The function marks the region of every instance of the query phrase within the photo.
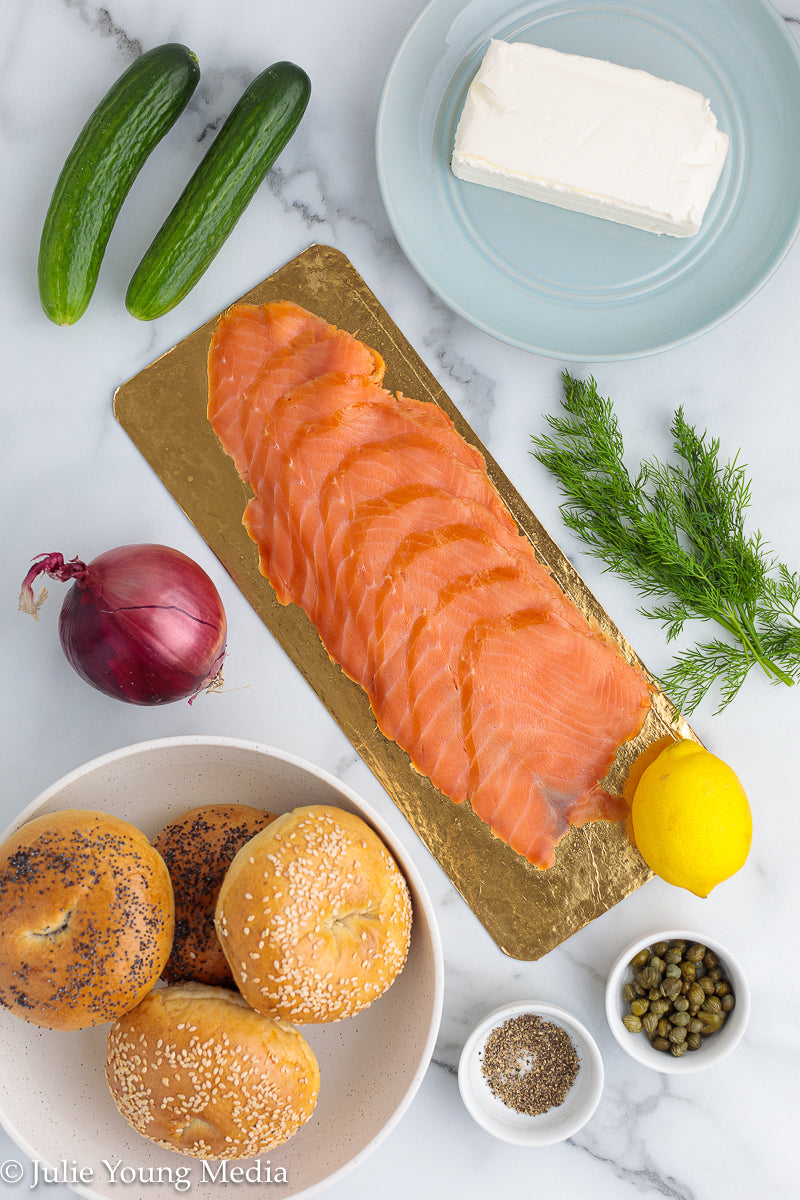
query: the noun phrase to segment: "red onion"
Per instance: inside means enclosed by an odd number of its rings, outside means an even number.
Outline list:
[[[65,597],[59,620],[60,641],[69,662],[84,680],[111,697],[135,704],[152,705],[193,698],[201,691],[219,687],[226,646],[227,624],[222,602],[211,579],[193,560],[175,549],[159,545],[142,544],[119,547],[100,555],[87,565],[76,558],[68,562],[58,553],[39,555],[23,581],[19,608],[38,619],[38,611],[47,594],[45,587],[34,600],[32,582],[42,573],[61,582],[75,581]]]

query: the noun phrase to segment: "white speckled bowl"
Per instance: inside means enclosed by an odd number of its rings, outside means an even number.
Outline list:
[[[694,931],[668,929],[649,933],[633,941],[619,954],[608,975],[605,1000],[607,1018],[613,1035],[624,1051],[641,1064],[663,1073],[680,1075],[703,1070],[717,1064],[731,1052],[742,1038],[749,1019],[751,1003],[749,986],[743,970],[730,951],[715,939]],[[660,941],[680,940],[703,944],[714,952],[725,971],[737,1003],[719,1031],[703,1041],[699,1049],[687,1052],[679,1057],[654,1049],[645,1033],[630,1033],[622,1023],[623,1017],[629,1010],[622,996],[622,988],[632,975],[630,962],[639,951]]]
[[[429,1065],[438,1032],[443,998],[442,946],[431,902],[412,860],[376,812],[343,783],[308,762],[264,745],[227,738],[179,737],[140,743],[95,759],[59,780],[31,803],[1,838],[35,815],[69,807],[106,810],[132,822],[152,837],[164,824],[188,808],[221,800],[259,805],[279,813],[304,804],[327,803],[360,813],[387,842],[410,884],[414,913],[410,953],[404,970],[385,995],[357,1017],[328,1025],[302,1027],[321,1064],[321,1091],[315,1114],[296,1136],[261,1160],[260,1183],[278,1183],[281,1197],[307,1197],[353,1170],[390,1133],[410,1104]],[[175,1200],[175,1179],[189,1178],[193,1200],[216,1200],[222,1179],[204,1170],[201,1161],[162,1149],[136,1133],[117,1112],[104,1078],[106,1027],[69,1033],[39,1029],[0,1009],[0,1121],[27,1156],[53,1165],[64,1159],[86,1170],[86,1184],[74,1183],[71,1190],[88,1197]],[[161,1182],[112,1179],[104,1162],[122,1162],[135,1171],[161,1168]],[[245,1160],[237,1165],[252,1169],[259,1160]]]
[[[466,1108],[475,1121],[496,1138],[519,1146],[542,1146],[562,1141],[575,1134],[592,1117],[602,1095],[604,1072],[601,1054],[591,1034],[573,1015],[558,1006],[541,1002],[518,1002],[497,1009],[487,1015],[474,1030],[463,1047],[459,1062],[458,1079],[461,1096]],[[517,1112],[493,1095],[482,1073],[482,1053],[491,1030],[522,1014],[535,1014],[565,1030],[573,1042],[580,1064],[579,1072],[563,1103],[540,1115],[532,1116]]]

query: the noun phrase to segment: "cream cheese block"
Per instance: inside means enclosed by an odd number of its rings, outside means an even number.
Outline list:
[[[492,40],[467,95],[455,136],[452,169],[457,178],[656,233],[682,237],[696,235],[720,176],[729,146],[729,135],[719,130],[708,99],[688,87],[603,60],[568,54],[533,44]]]

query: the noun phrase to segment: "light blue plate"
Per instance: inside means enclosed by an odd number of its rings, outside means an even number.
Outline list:
[[[389,219],[407,258],[435,293],[472,324],[513,345],[569,361],[602,361],[643,356],[693,339],[737,310],[764,284],[786,254],[800,226],[800,51],[772,6],[760,0],[637,0],[637,4],[569,0],[432,0],[418,17],[401,44],[385,82],[378,113],[376,140],[377,175]],[[655,235],[455,179],[449,167],[454,135],[468,87],[492,38],[538,42],[556,49],[610,60],[688,85],[708,97],[721,128],[731,136],[729,156],[699,234],[687,240]]]

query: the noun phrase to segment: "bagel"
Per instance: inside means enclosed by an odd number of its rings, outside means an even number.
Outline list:
[[[119,1018],[109,1030],[106,1053],[106,1079],[119,1112],[136,1131],[161,1146],[197,1158],[230,1159],[255,1157],[287,1141],[312,1116],[319,1091],[319,1071],[316,1057],[302,1034],[289,1023],[259,1015],[234,991],[189,982],[154,989],[135,1009]]]
[[[109,1022],[135,1006],[158,980],[171,949],[174,924],[173,890],[164,860],[140,830],[122,819],[98,811],[71,809],[37,817],[20,827],[0,848],[0,1004],[33,1025],[69,1031]]]
[[[221,885],[216,912],[217,932],[238,989],[253,1009],[301,1024],[335,1021],[359,1013],[387,990],[404,966],[409,946],[412,911],[407,881],[383,841],[362,818],[338,807],[318,805],[298,808],[277,818],[237,853]]]
[[[152,842],[163,857],[170,874],[175,896],[175,931],[172,950],[163,973],[164,980],[170,983],[191,980],[214,986],[233,986],[233,978],[216,934],[214,916],[219,887],[232,860],[242,845],[274,819],[274,815],[258,808],[232,803],[199,806],[185,812],[165,826]]]

